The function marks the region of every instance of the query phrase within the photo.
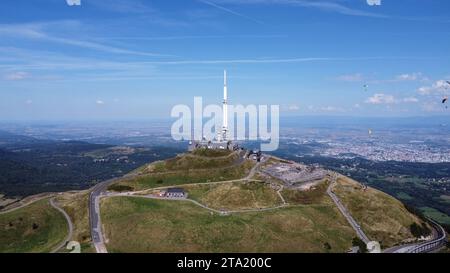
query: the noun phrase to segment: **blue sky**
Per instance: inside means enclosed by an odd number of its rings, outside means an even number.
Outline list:
[[[65,0],[3,0],[0,12],[0,120],[35,119],[133,119],[169,117],[172,106],[176,104],[193,104],[193,96],[203,96],[205,103],[220,103],[223,69],[228,69],[230,100],[232,104],[280,104],[282,115],[400,116],[446,115],[450,113],[441,103],[442,98],[450,94],[450,87],[445,81],[450,79],[450,2],[446,0],[382,0],[380,6],[369,6],[365,0],[133,0],[81,0],[81,6],[68,6]]]

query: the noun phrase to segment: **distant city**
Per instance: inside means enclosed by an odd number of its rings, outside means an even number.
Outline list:
[[[412,126],[411,119],[399,119],[397,124],[383,124],[383,120],[372,119],[368,123],[378,123],[374,128],[360,121],[348,121],[344,119],[337,123],[335,117],[328,122],[326,117],[320,117],[311,118],[303,117],[296,119],[292,117],[281,121],[281,152],[290,146],[306,147],[295,156],[320,156],[341,159],[350,159],[358,157],[374,161],[386,161],[436,163],[450,162],[450,128],[438,120],[433,121],[431,117],[420,121]],[[184,143],[173,141],[170,135],[170,120],[157,121],[112,122],[104,122],[38,123],[0,123],[0,129],[16,134],[42,139],[49,139],[63,141],[75,140],[93,143],[138,146],[154,146],[163,145],[183,147]]]

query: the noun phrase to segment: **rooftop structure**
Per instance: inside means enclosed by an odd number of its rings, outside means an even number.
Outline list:
[[[263,172],[284,182],[285,186],[292,187],[300,186],[301,184],[319,180],[323,179],[327,175],[327,171],[323,169],[312,166],[308,166],[296,163],[278,163],[267,166],[263,171]]]
[[[164,197],[169,198],[186,198],[187,196],[187,194],[183,188],[169,188],[165,191],[164,196]]]

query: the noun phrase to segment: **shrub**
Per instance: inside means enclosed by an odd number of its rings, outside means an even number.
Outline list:
[[[356,237],[354,237],[352,241],[352,245],[355,247],[359,247],[359,252],[362,253],[366,253],[367,251],[367,247],[365,243],[360,238]]]
[[[421,224],[423,225],[419,225],[416,223],[414,223],[410,225],[410,230],[413,236],[414,236],[417,238],[421,237],[422,236],[428,236],[431,232],[431,230],[427,227],[425,223]]]
[[[134,189],[133,187],[124,185],[112,185],[108,187],[108,190],[119,192],[133,191]]]

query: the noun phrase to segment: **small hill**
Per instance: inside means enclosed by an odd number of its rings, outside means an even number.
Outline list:
[[[186,153],[165,161],[159,161],[145,166],[138,169],[135,176],[125,179],[109,188],[114,191],[114,188],[125,186],[131,190],[143,190],[151,188],[172,186],[184,184],[189,184],[222,181],[240,179],[244,178],[250,171],[255,164],[253,161],[243,159],[241,155],[237,152],[225,154],[217,157],[215,153],[210,157],[205,153],[200,155],[196,153]]]
[[[400,201],[382,192],[369,188],[343,176],[336,180],[329,174],[319,179],[306,182],[307,186],[285,183],[280,176],[272,176],[268,170],[275,165],[281,169],[294,163],[273,157],[261,163],[243,157],[242,152],[198,150],[190,153],[181,154],[169,160],[156,162],[143,166],[117,182],[109,186],[107,196],[102,198],[100,203],[103,234],[108,252],[335,252],[345,252],[351,247],[356,234],[327,192],[330,187],[370,239],[381,242],[383,248],[416,240],[416,236],[429,226],[407,210]],[[0,252],[49,252],[67,236],[67,224],[63,215],[50,206],[48,197],[43,196],[41,200],[8,213],[0,214]],[[94,252],[91,239],[88,207],[89,191],[72,191],[56,195],[57,202],[69,215],[73,224],[73,234],[71,239],[81,243],[82,252]],[[186,199],[161,198],[161,192],[173,186],[182,187],[188,194]],[[306,171],[303,167],[294,164],[290,171]]]
[[[49,204],[49,199],[44,199],[10,212],[0,214],[0,253],[21,253],[38,252],[43,253],[52,251],[57,246],[64,240],[68,229],[66,220],[63,215]]]
[[[385,193],[369,187],[364,187],[359,183],[348,178],[340,177],[334,187],[334,191],[338,196],[355,219],[359,223],[370,239],[378,241],[385,247],[389,247],[410,240],[416,240],[415,236],[411,232],[411,225],[415,224],[422,226],[423,222],[416,216],[410,213],[400,201]]]
[[[411,241],[416,240],[411,229],[414,224],[416,232],[426,225],[417,217],[409,212],[400,201],[384,193],[364,186],[343,176],[335,181],[329,175],[320,180],[305,182],[308,187],[292,186],[273,176],[267,171],[272,165],[287,170],[292,166],[291,170],[306,169],[281,159],[273,157],[262,163],[256,163],[235,152],[201,150],[179,155],[172,159],[151,164],[139,169],[132,178],[128,178],[111,186],[109,190],[139,191],[128,197],[120,196],[104,198],[101,203],[102,218],[108,250],[112,252],[346,252],[351,246],[356,234],[326,191],[330,186],[370,239],[381,242],[383,248]],[[159,192],[174,185],[181,187],[188,193],[188,199],[180,200],[155,199]]]
[[[152,200],[141,197],[113,197],[102,200],[102,216],[107,243],[108,251],[113,252],[344,252],[350,247],[353,236],[353,232],[335,208],[328,206],[316,206],[294,207],[270,211],[235,214],[224,216],[210,212],[190,203],[160,200]]]
[[[219,184],[197,185],[184,187],[188,192],[190,198],[199,202],[211,208],[219,210],[244,210],[253,209],[268,208],[282,205],[283,204],[282,200],[275,190],[268,185],[264,183],[252,181],[245,181],[241,182],[227,183]]]

